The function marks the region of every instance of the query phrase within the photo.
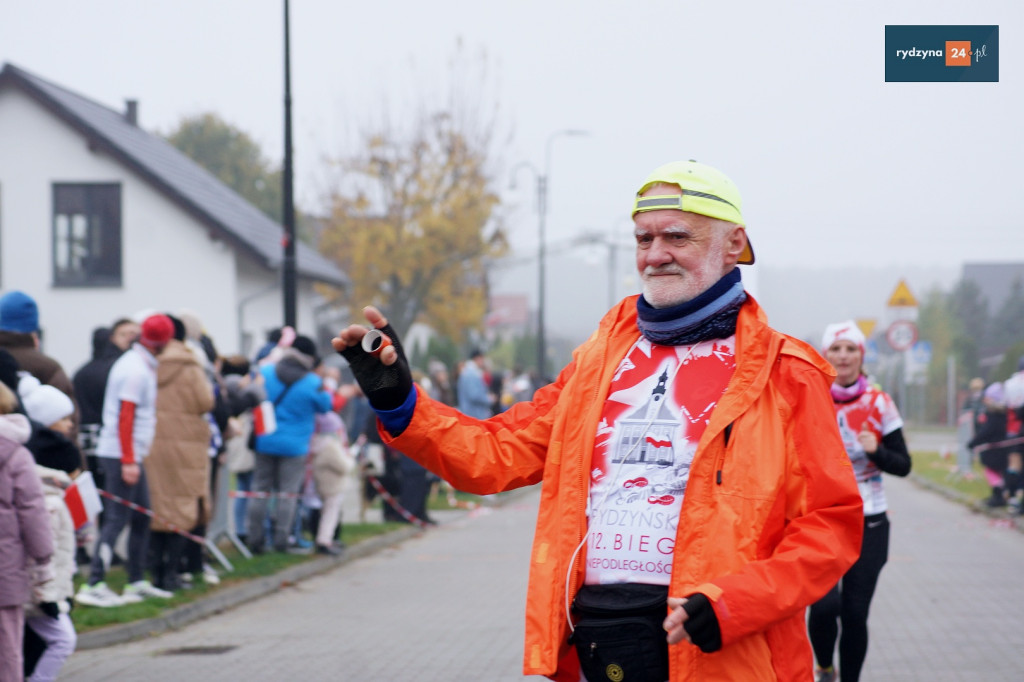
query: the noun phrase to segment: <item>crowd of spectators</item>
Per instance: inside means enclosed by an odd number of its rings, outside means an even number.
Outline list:
[[[971,391],[964,403],[962,413],[965,419],[970,419],[972,437],[966,442],[966,448],[975,454],[983,467],[986,480],[991,487],[991,493],[985,504],[993,508],[1007,508],[1011,514],[1021,514],[1024,509],[1024,355],[1018,360],[1017,371],[1006,380],[993,382],[983,388],[984,382],[979,379],[972,380]]]
[[[323,362],[314,340],[287,327],[273,331],[253,356],[221,356],[195,313],[148,310],[126,315],[92,331],[90,360],[72,373],[42,351],[39,333],[39,310],[34,298],[19,290],[0,296],[0,505],[17,513],[0,515],[0,641],[1,679],[53,680],[76,645],[72,608],[111,608],[148,599],[165,599],[200,582],[220,582],[204,547],[215,504],[230,504],[230,530],[253,552],[314,552],[336,556],[343,552],[341,513],[346,477],[361,473],[363,505],[381,504],[384,520],[430,525],[427,496],[439,479],[408,457],[382,444],[374,416],[356,382],[342,380],[343,363]],[[488,417],[533,394],[533,382],[523,371],[496,372],[481,351],[475,351],[453,371],[436,359],[414,377],[426,392],[451,405],[471,404],[473,412]],[[91,518],[73,519],[64,493],[86,471],[102,496],[102,511]],[[114,565],[122,565],[128,578],[120,594],[105,581]],[[230,475],[233,500],[217,499],[217,475]],[[75,574],[82,575],[79,590],[72,588]]]

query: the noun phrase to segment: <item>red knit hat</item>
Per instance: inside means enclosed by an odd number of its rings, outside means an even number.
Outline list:
[[[174,332],[174,326],[172,321],[167,315],[161,314],[157,314],[147,317],[142,323],[139,341],[142,345],[151,350],[163,348],[173,336]]]

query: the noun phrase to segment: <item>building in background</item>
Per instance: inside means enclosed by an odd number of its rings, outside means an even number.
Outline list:
[[[0,72],[0,248],[0,291],[23,290],[38,301],[46,351],[72,370],[90,356],[92,328],[145,309],[195,311],[222,352],[247,352],[262,341],[265,331],[282,325],[281,275],[283,228],[163,139],[139,127],[139,103],[128,99],[125,110],[119,112],[7,63]],[[301,242],[297,245],[298,327],[312,334],[335,312],[314,289],[315,284],[346,288],[348,278],[337,266]]]
[[[985,263],[964,263],[962,273],[962,279],[974,281],[987,301],[989,314],[994,314],[999,311],[1010,294],[1015,282],[1024,283],[1024,261],[1019,262]]]

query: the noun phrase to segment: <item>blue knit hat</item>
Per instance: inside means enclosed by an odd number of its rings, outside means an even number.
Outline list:
[[[31,333],[38,331],[38,308],[36,302],[28,295],[20,291],[15,290],[7,293],[0,297],[0,331],[6,331],[22,333]]]

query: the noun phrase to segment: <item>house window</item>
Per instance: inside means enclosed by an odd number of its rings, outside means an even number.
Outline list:
[[[117,184],[53,184],[53,277],[55,286],[120,286],[122,277],[121,256],[121,187]]]

